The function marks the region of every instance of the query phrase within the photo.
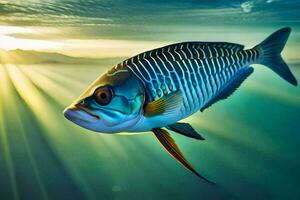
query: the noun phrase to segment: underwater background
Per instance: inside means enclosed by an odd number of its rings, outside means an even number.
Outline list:
[[[234,94],[225,100],[219,101],[203,112],[199,112],[184,120],[197,129],[206,140],[202,141],[195,140],[173,133],[172,135],[186,157],[200,173],[218,184],[212,185],[200,179],[177,163],[163,148],[151,133],[132,135],[118,135],[100,134],[83,129],[65,119],[62,113],[64,108],[76,99],[93,80],[116,64],[135,54],[171,43],[186,41],[225,41],[243,44],[248,48],[253,47],[279,28],[288,26],[293,29],[282,55],[299,82],[300,76],[300,1],[266,0],[234,1],[126,1],[122,0],[106,1],[45,0],[11,1],[0,0],[0,199],[115,199],[295,199],[300,199],[300,88],[292,86],[280,78],[272,71],[261,65],[254,65],[255,71]]]

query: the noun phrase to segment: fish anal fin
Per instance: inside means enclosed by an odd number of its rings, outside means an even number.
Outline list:
[[[168,129],[183,135],[185,136],[199,140],[206,140],[188,123],[184,123],[178,122],[167,126]]]
[[[235,92],[234,91],[242,84],[242,83],[253,71],[254,69],[251,67],[246,67],[237,72],[237,75],[234,76],[236,77],[232,79],[218,95],[213,98],[203,106],[200,110],[201,112],[216,102],[220,100],[225,99]]]
[[[151,117],[163,114],[168,115],[176,114],[181,103],[181,95],[180,91],[176,91],[178,92],[174,92],[163,97],[152,102],[145,104],[144,109],[144,116],[147,117]]]
[[[154,134],[157,138],[158,140],[171,155],[179,162],[184,166],[191,171],[196,175],[201,178],[210,183],[214,183],[204,177],[200,175],[186,159],[181,152],[174,140],[166,130],[159,128],[157,128],[152,130]]]

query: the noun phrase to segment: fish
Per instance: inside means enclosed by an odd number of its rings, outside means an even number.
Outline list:
[[[148,132],[153,134],[171,156],[189,170],[199,177],[210,183],[214,183],[198,173],[192,165],[184,156],[169,132],[174,132],[198,140],[204,140],[203,136],[188,123],[179,122],[199,111],[202,112],[218,101],[226,99],[234,93],[239,87],[254,71],[253,64],[261,64],[256,67],[265,66],[273,71],[283,79],[294,86],[298,85],[297,80],[283,59],[281,53],[287,41],[291,31],[291,27],[285,27],[276,31],[259,44],[249,49],[245,49],[243,45],[229,42],[182,42],[147,51],[127,59],[113,67],[94,81],[73,103],[64,110],[64,116],[72,122],[82,127],[96,132],[114,134],[122,132],[133,133]]]

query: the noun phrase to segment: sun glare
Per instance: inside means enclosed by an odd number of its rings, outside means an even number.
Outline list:
[[[27,28],[16,27],[8,26],[0,26],[0,49],[11,50],[17,49],[30,50],[52,50],[60,48],[60,44],[55,42],[48,41],[35,39],[28,39],[18,38],[11,35],[14,34],[35,34],[39,31],[33,29]]]

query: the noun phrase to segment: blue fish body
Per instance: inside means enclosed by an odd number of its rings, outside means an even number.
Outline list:
[[[151,102],[175,92],[180,91],[182,99],[182,103],[177,106],[181,108],[176,110],[172,117],[163,114],[149,119],[144,117],[135,127],[128,131],[147,131],[157,126],[162,127],[166,126],[189,116],[198,111],[202,111],[218,100],[226,98],[236,90],[239,86],[253,71],[251,64],[263,64],[269,67],[293,85],[298,85],[296,80],[280,56],[280,53],[285,43],[290,32],[290,28],[285,28],[276,32],[260,44],[251,49],[244,49],[243,45],[231,43],[219,42],[189,42],[174,44],[142,53],[136,56],[126,60],[117,66],[121,68],[126,67],[143,83],[146,93],[146,102]]]
[[[222,42],[187,42],[169,45],[164,47],[148,51],[128,59],[117,65],[93,82],[83,94],[70,106],[65,109],[64,115],[71,121],[85,128],[102,133],[137,132],[151,131],[165,148],[174,158],[199,177],[209,182],[206,178],[200,175],[185,158],[171,136],[166,129],[199,140],[205,140],[190,124],[178,122],[198,111],[203,111],[214,103],[231,95],[255,69],[249,65],[256,64],[261,64],[269,68],[291,84],[297,86],[297,81],[284,61],[280,54],[283,49],[291,30],[290,28],[284,28],[275,32],[262,42],[251,49],[244,49],[244,45]]]

